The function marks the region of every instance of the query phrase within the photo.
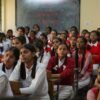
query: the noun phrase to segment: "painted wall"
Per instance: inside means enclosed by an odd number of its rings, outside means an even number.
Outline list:
[[[80,15],[80,27],[81,31],[83,29],[88,29],[90,31],[98,28],[99,26],[100,28],[100,10],[99,12],[100,8],[100,0],[81,0],[81,8],[80,12],[81,10]]]
[[[2,0],[1,4],[2,2],[2,31],[4,31],[4,32],[8,30],[8,29],[12,29],[15,30],[15,0]]]

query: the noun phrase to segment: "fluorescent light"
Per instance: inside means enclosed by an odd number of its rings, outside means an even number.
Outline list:
[[[48,4],[49,3],[50,4],[54,4],[59,3],[65,0],[26,0],[29,2],[37,3],[44,4]]]

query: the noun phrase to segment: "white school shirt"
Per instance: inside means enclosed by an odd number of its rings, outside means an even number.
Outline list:
[[[10,39],[7,39],[3,40],[3,42],[4,52],[9,48],[11,47],[11,40]]]
[[[42,33],[40,30],[36,35],[36,38],[39,38]]]
[[[47,68],[47,66],[51,56],[50,52],[46,52],[44,51],[43,57],[41,63],[44,64],[45,65],[44,68]],[[39,57],[37,61],[37,63],[40,63],[40,61],[41,57]]]
[[[7,78],[9,78],[13,70],[13,67],[9,68],[11,69],[6,69],[5,67],[5,72],[4,73],[6,74]],[[0,63],[0,69],[1,71],[3,67],[3,63]]]
[[[13,94],[11,90],[10,83],[9,85],[8,79],[4,72],[0,70],[0,98],[1,96],[5,97],[3,96],[7,97],[5,96],[9,97],[7,96],[13,96]]]
[[[25,80],[24,81],[22,80],[20,80],[20,71],[20,66],[21,62],[19,60],[18,63],[16,66],[9,79],[11,81],[18,81],[19,80],[21,81],[24,86],[25,87],[20,88],[20,92],[23,94],[31,94],[31,97],[35,100],[35,99],[38,100],[51,100],[49,99],[48,90],[48,86],[46,74],[46,69],[43,67],[46,65],[39,63],[37,64],[36,69],[35,78],[33,79],[30,77],[31,73],[30,75],[31,71],[26,71],[26,76],[27,76]],[[28,72],[30,73],[27,73]]]

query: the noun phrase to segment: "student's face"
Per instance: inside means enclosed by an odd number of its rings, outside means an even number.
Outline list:
[[[71,37],[70,42],[71,46],[75,46],[76,44],[76,38],[75,37]]]
[[[21,48],[20,53],[20,57],[21,61],[25,63],[30,63],[28,62],[32,61],[34,55],[33,54],[30,50],[25,48]]]
[[[80,49],[85,47],[85,44],[82,38],[78,38],[77,41],[77,48],[79,48]]]
[[[31,38],[35,38],[35,34],[32,32],[29,33],[29,34]]]
[[[40,40],[42,40],[45,45],[47,41],[46,40],[44,36],[40,36]]]
[[[97,40],[97,35],[95,33],[91,33],[90,36],[91,41],[93,41],[93,42]]]
[[[36,26],[34,26],[33,29],[35,32],[38,32],[39,30],[40,29]]]
[[[22,29],[18,29],[17,32],[17,36],[21,36],[25,34],[26,33],[23,33]]]
[[[60,37],[61,39],[65,41],[66,39],[66,35],[65,34],[61,34]]]
[[[9,51],[5,52],[3,59],[3,63],[4,63],[6,68],[9,69],[12,67],[13,67],[14,63],[15,63],[16,59],[13,52],[12,51]]]
[[[51,31],[50,36],[51,34],[51,40],[53,40],[56,36],[56,32],[55,31]]]
[[[59,40],[55,39],[53,41],[53,48],[56,49],[57,49],[60,43]]]
[[[23,44],[17,39],[13,39],[12,42],[12,46],[18,48],[20,50],[23,46]]]
[[[85,36],[86,40],[89,40],[90,39],[90,35],[86,33]]]
[[[63,45],[59,45],[57,51],[58,57],[60,58],[64,58],[67,54],[67,48],[65,44],[61,44]]]

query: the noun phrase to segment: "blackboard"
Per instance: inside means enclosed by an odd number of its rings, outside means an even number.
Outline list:
[[[27,25],[31,27],[32,29],[33,24],[39,24],[42,31],[43,30],[44,30],[46,26],[51,26],[55,29],[59,30],[60,31],[66,29],[70,29],[68,28],[74,25],[78,27],[79,30],[80,18],[80,5],[79,0],[58,0],[58,2],[54,2],[54,4],[53,1],[55,1],[55,0],[51,0],[52,2],[45,3],[41,2],[41,1],[49,1],[47,0],[17,0],[16,3],[16,24],[17,28],[19,26],[27,26]],[[36,1],[40,1],[40,2],[34,2]]]

